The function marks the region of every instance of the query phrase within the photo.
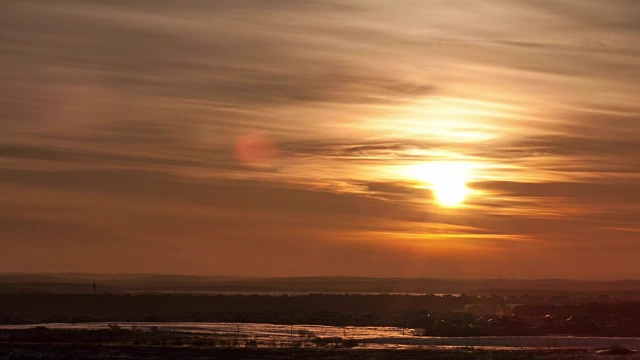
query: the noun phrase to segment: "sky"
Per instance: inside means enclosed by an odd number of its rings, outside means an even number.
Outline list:
[[[393,1],[175,0],[137,1],[4,0],[0,22],[0,272],[76,272],[196,274],[246,276],[346,276],[480,278],[640,278],[640,66],[640,4],[636,1],[435,1]],[[439,187],[453,188],[456,204],[439,201]]]

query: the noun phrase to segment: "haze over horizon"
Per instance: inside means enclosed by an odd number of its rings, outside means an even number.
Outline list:
[[[640,3],[633,1],[410,1],[209,1],[201,0],[140,2],[6,0],[0,18],[0,272],[153,273],[275,277],[318,276],[607,279],[640,278],[640,34]]]
[[[203,274],[173,273],[117,272],[102,272],[98,273],[88,272],[0,272],[0,282],[11,282],[18,278],[32,279],[34,277],[48,277],[55,279],[89,280],[131,278],[139,279],[150,278],[182,278],[195,280],[200,279],[212,279],[217,281],[236,280],[256,280],[313,279],[357,279],[365,281],[370,280],[397,280],[401,281],[408,280],[469,281],[503,281],[508,282],[551,281],[586,282],[601,282],[605,283],[626,282],[640,282],[640,277],[626,277],[622,274],[605,276],[601,273],[586,277],[580,278],[521,278],[500,276],[496,277],[440,277],[418,276],[411,277],[385,276],[341,275],[307,275],[293,276],[289,275],[281,276],[237,275]]]

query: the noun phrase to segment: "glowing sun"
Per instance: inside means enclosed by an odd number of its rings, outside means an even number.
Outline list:
[[[442,176],[442,178],[434,182],[433,187],[434,196],[438,203],[444,206],[452,207],[460,204],[467,198],[467,188],[464,180],[459,178],[456,176]]]
[[[461,165],[454,163],[437,163],[432,165],[427,175],[428,179],[431,184],[435,199],[440,204],[444,206],[451,207],[461,204],[467,198],[468,190],[466,184],[469,178],[468,171]]]
[[[409,176],[420,180],[426,184],[431,190],[437,203],[445,207],[454,207],[459,205],[464,202],[470,192],[466,184],[470,181],[471,176],[470,172],[471,168],[470,164],[459,162],[430,162],[432,163],[423,164],[410,168],[409,172]]]

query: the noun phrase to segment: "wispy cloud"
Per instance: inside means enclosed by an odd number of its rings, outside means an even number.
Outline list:
[[[95,1],[9,1],[0,14],[0,80],[0,216],[4,271],[114,271],[111,258],[122,257],[123,271],[144,271],[251,274],[319,274],[432,275],[499,274],[515,264],[512,257],[523,258],[514,273],[524,276],[580,276],[588,259],[619,265],[622,271],[637,271],[637,233],[640,139],[639,5],[635,2],[525,1],[372,2],[206,1],[199,0],[110,3]],[[429,183],[415,171],[425,164],[444,161],[460,162],[470,169],[468,200],[456,210],[436,206]],[[237,142],[247,136],[257,136],[275,150],[260,166],[238,159]],[[555,267],[544,271],[535,266],[541,260]],[[564,256],[549,257],[550,249],[566,251]],[[141,262],[138,256],[148,251],[151,260]],[[237,267],[244,258],[256,266]]]

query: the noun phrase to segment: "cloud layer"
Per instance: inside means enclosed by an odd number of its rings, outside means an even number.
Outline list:
[[[563,1],[397,2],[179,1],[131,2],[10,0],[0,15],[0,211],[1,271],[165,272],[234,275],[339,275],[474,277],[628,277],[638,273],[640,200],[640,101],[640,36],[637,31],[640,6],[635,1],[599,2]],[[447,209],[435,204],[429,185],[418,173],[423,166],[442,161],[460,163],[472,169],[469,199],[459,208]],[[609,270],[593,271],[594,262]]]

